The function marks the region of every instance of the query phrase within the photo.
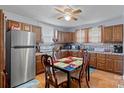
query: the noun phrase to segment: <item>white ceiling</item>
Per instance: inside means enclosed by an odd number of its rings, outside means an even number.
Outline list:
[[[82,12],[78,18],[78,20],[76,21],[72,21],[68,22],[64,20],[57,20],[57,17],[62,15],[60,14],[62,13],[57,13],[59,12],[55,11],[54,7],[56,6],[52,5],[4,5],[0,5],[0,8],[5,10],[6,11],[18,14],[23,16],[32,18],[40,21],[43,22],[51,24],[58,26],[69,27],[73,27],[82,25],[86,24],[90,24],[103,21],[110,19],[111,19],[122,16],[124,13],[124,6],[116,5],[102,5],[104,6],[100,5],[99,6],[97,5],[77,5],[71,6],[75,8],[79,8],[83,11]]]

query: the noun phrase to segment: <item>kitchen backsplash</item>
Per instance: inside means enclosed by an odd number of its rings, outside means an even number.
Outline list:
[[[75,43],[71,43],[74,45],[78,45],[81,47],[79,48],[84,48],[90,51],[97,51],[101,52],[99,51],[104,52],[114,52],[114,45],[121,45],[122,47],[122,43],[113,43],[115,44],[110,43],[104,44],[106,43],[81,43],[83,44]],[[44,44],[43,43],[39,44],[40,46],[40,52],[48,51],[52,51],[52,49],[56,46],[62,47],[65,45],[63,44]]]
[[[104,43],[97,44],[99,43],[95,44],[91,44],[93,43],[89,44],[85,44],[81,45],[84,46],[82,47],[88,49],[90,51],[99,51],[110,52],[114,52],[114,45],[122,45],[122,43],[113,44],[111,43],[106,44]]]

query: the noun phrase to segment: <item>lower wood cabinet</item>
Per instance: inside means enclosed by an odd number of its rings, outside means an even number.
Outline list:
[[[106,63],[105,58],[105,54],[97,54],[97,68],[103,70],[105,70]]]
[[[43,63],[41,61],[41,55],[37,55],[36,58],[36,75],[43,73],[44,71]]]
[[[90,66],[96,68],[97,64],[96,55],[96,53],[90,53]]]
[[[114,63],[112,59],[106,59],[106,70],[112,72],[113,72]]]
[[[61,51],[60,56],[60,58],[69,57],[69,56],[80,57],[81,58],[82,57],[82,53],[78,51]]]
[[[123,74],[123,56],[113,56],[113,60],[114,64],[113,69],[114,72],[119,74]]]
[[[123,73],[123,56],[119,55],[109,54],[93,53],[90,53],[90,66],[95,68],[98,69],[106,71],[115,73],[120,74],[122,75]],[[68,57],[69,56],[82,57],[82,54],[78,51],[61,51],[60,55],[62,56],[60,58]]]

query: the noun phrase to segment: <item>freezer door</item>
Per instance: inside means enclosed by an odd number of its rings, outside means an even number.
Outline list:
[[[35,46],[36,44],[35,37],[35,33],[31,32],[19,31],[9,31],[11,34],[11,47],[18,46]]]
[[[33,48],[11,48],[11,87],[14,87],[24,83],[30,80],[35,78],[35,49]]]

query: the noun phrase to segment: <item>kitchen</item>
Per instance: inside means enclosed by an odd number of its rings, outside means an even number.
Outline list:
[[[14,11],[10,10],[16,7],[17,8],[19,7],[15,6],[0,6],[1,10],[2,9],[7,11],[4,11],[4,17],[3,19],[3,14],[1,11],[1,17],[3,21],[0,21],[0,22],[4,22],[6,31],[13,30],[11,29],[16,30],[30,32],[34,32],[36,35],[36,51],[35,55],[36,63],[36,74],[37,76],[43,73],[44,73],[43,63],[42,65],[41,62],[41,55],[45,53],[50,54],[52,54],[52,49],[56,46],[60,48],[61,52],[59,53],[59,57],[62,58],[70,56],[79,57],[81,57],[81,55],[78,51],[83,48],[88,50],[90,54],[90,66],[99,70],[114,74],[115,75],[123,76],[123,52],[124,50],[123,45],[124,47],[123,40],[123,28],[124,18],[121,14],[121,10],[123,6],[118,6],[113,7],[109,6],[101,6],[101,9],[106,7],[111,9],[107,11],[109,11],[116,10],[112,12],[111,16],[115,14],[115,18],[109,18],[108,20],[104,20],[96,23],[80,25],[76,26],[68,27],[57,26],[37,21],[34,19],[22,16],[23,14],[18,13],[18,11]],[[38,6],[44,9],[46,7],[50,7],[54,8],[54,6]],[[4,81],[3,83],[3,76],[5,79],[5,75],[4,74],[1,79],[4,86],[5,87],[6,85]],[[33,6],[28,7],[24,6],[20,6],[20,10],[23,7],[29,9]],[[4,68],[5,70],[5,65],[4,63],[1,65],[3,70]],[[98,6],[93,6],[95,11]],[[115,11],[118,10],[120,14],[116,15],[118,12],[116,13]],[[4,28],[4,25],[0,26]],[[104,9],[104,13],[106,12]],[[4,49],[3,47],[1,50]],[[1,56],[5,55],[2,55],[2,51]],[[5,57],[0,57],[3,58]],[[5,59],[0,59],[3,60]]]

